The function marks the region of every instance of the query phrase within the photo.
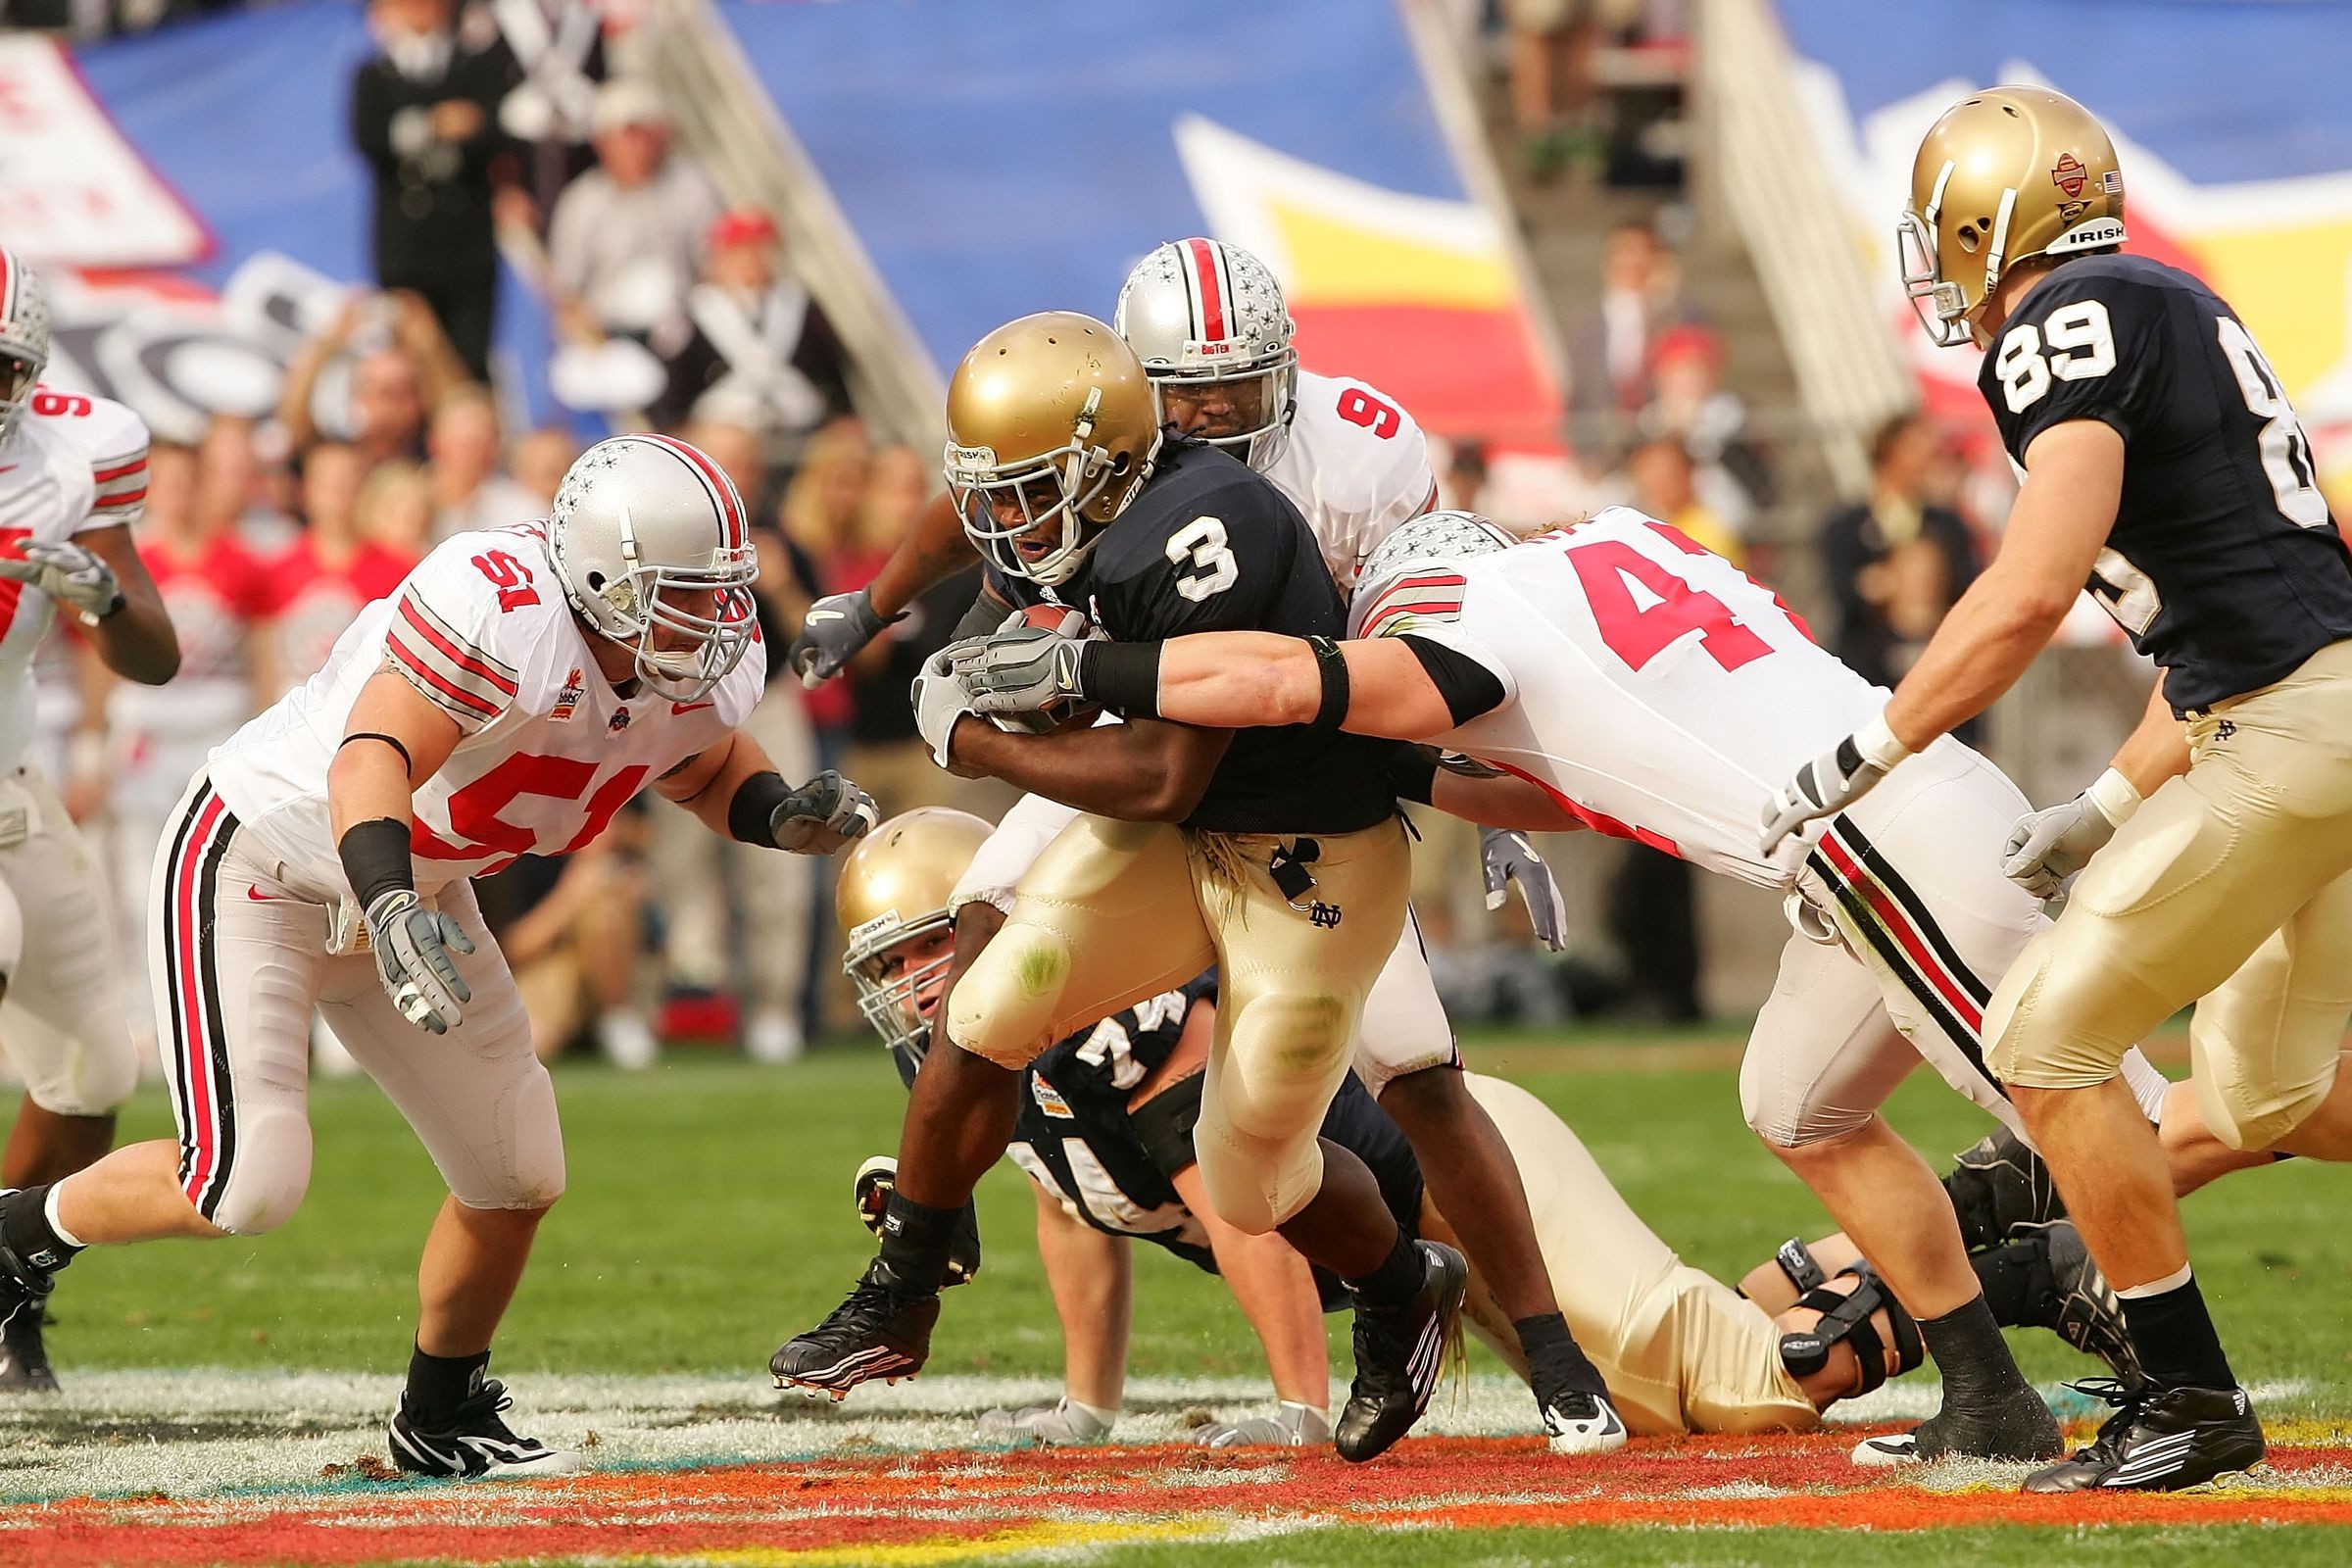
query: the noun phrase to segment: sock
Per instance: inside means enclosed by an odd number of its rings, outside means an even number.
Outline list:
[[[1940,1317],[1917,1319],[1923,1339],[1944,1381],[1947,1407],[1955,1394],[1964,1397],[1994,1396],[2016,1392],[2031,1393],[2008,1348],[1983,1293],[1965,1305]]]
[[[84,1248],[60,1232],[48,1215],[55,1184],[45,1184],[19,1190],[0,1208],[0,1242],[32,1268],[52,1273],[62,1268]]]
[[[457,1408],[477,1387],[490,1358],[488,1350],[469,1355],[444,1357],[431,1355],[418,1348],[413,1349],[403,1405],[413,1421],[428,1428],[451,1416]]]
[[[2150,1381],[2162,1386],[2230,1389],[2237,1386],[2196,1281],[2190,1276],[2173,1288],[2145,1296],[2121,1296],[2127,1330]]]
[[[1560,1311],[1515,1319],[1512,1325],[1530,1368],[1530,1381],[1540,1392],[1557,1388],[1598,1396],[1606,1396],[1605,1384],[1596,1368],[1570,1334]]]
[[[1394,1247],[1388,1258],[1369,1275],[1345,1282],[1362,1304],[1377,1307],[1396,1307],[1408,1302],[1421,1289],[1427,1278],[1427,1266],[1412,1238],[1399,1227]]]
[[[934,1207],[911,1200],[895,1188],[888,1198],[883,1221],[880,1258],[903,1287],[918,1294],[938,1292],[945,1279],[956,1232],[964,1208]]]

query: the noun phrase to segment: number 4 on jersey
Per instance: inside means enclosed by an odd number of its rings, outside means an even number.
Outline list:
[[[1694,587],[1620,539],[1600,538],[1578,542],[1571,533],[1567,555],[1592,609],[1603,643],[1637,672],[1671,645],[1696,630],[1703,650],[1723,669],[1730,672],[1772,652],[1769,643],[1736,619],[1730,608],[1714,596]]]

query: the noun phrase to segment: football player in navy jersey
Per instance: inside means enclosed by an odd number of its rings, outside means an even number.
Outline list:
[[[925,1359],[949,1245],[974,1182],[1006,1147],[1024,1066],[1071,1031],[1219,966],[1222,996],[1195,1138],[1203,1187],[1218,1213],[1248,1234],[1275,1231],[1348,1285],[1356,1302],[1356,1382],[1334,1431],[1343,1457],[1367,1460],[1396,1442],[1425,1409],[1468,1272],[1460,1252],[1400,1229],[1361,1158],[1317,1137],[1325,1109],[1347,1074],[1361,1004],[1402,932],[1410,858],[1386,768],[1393,745],[1299,726],[1220,733],[1152,722],[1008,734],[970,714],[959,684],[945,676],[916,683],[917,723],[942,766],[1000,779],[1083,810],[1030,868],[1005,926],[961,973],[948,999],[945,1035],[958,1050],[931,1053],[914,1087],[879,1259],[836,1314],[780,1348],[770,1367],[784,1381],[841,1391],[873,1376],[910,1375]],[[1208,445],[1162,437],[1156,401],[1136,352],[1102,321],[1050,312],[999,327],[967,354],[949,387],[947,477],[999,595],[1017,605],[1079,605],[1114,639],[1145,640],[1232,625],[1337,634],[1345,610],[1312,538],[1290,502],[1245,465]],[[1623,1443],[1624,1431],[1589,1364],[1578,1442],[1595,1449]]]
[[[1900,230],[1908,290],[1938,341],[1986,349],[1979,385],[2025,478],[1995,562],[1953,610],[1878,719],[1800,771],[1766,809],[1766,848],[1840,811],[1912,754],[1991,704],[2030,665],[2084,584],[2165,673],[2142,722],[2103,775],[2076,800],[2020,820],[2003,869],[2045,896],[2082,871],[2063,915],[2019,956],[1984,1013],[1988,1064],[2011,1092],[2095,1258],[2118,1290],[2145,1380],[2113,1391],[2118,1409],[2088,1448],[2027,1479],[2028,1490],[2180,1489],[2250,1467],[2264,1456],[2263,1436],[2192,1277],[2171,1185],[2155,1136],[2116,1075],[2123,1052],[2181,1006],[2199,1003],[2191,1042],[2201,1114],[2234,1148],[2352,1157],[2352,1084],[2336,1072],[2352,979],[2352,562],[2314,479],[2309,444],[2274,371],[2230,307],[2187,272],[2124,253],[2123,178],[2109,135],[2083,108],[2048,89],[2011,86],[1973,95],[1945,114],[1922,143]]]

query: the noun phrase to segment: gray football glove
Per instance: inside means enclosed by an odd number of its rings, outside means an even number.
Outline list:
[[[452,953],[469,955],[476,949],[452,916],[423,906],[415,890],[395,889],[378,895],[364,912],[381,983],[407,1021],[437,1036],[459,1025],[463,1004],[471,1001],[470,990],[455,964]]]
[[[1211,1422],[1194,1430],[1193,1442],[1213,1448],[1252,1446],[1271,1446],[1291,1447],[1318,1446],[1331,1441],[1332,1429],[1325,1412],[1286,1399],[1273,1415],[1233,1422]]]
[[[812,688],[841,672],[849,662],[888,626],[906,614],[885,618],[875,610],[869,588],[827,596],[813,602],[786,655],[788,667],[801,677],[804,687]]]
[[[1552,872],[1524,832],[1481,826],[1480,835],[1487,906],[1491,911],[1501,907],[1507,896],[1506,882],[1516,881],[1536,937],[1554,953],[1563,949],[1567,919],[1564,901]]]
[[[86,548],[71,542],[25,541],[20,546],[22,558],[0,558],[0,577],[29,585],[65,606],[91,624],[118,612],[124,602],[116,575],[103,560]]]
[[[770,830],[778,848],[795,854],[831,855],[867,832],[878,820],[878,807],[869,794],[835,770],[825,770],[792,792],[771,811]]]
[[[936,763],[945,769],[949,764],[949,747],[957,719],[973,711],[972,698],[962,679],[948,666],[952,650],[944,650],[928,659],[912,684],[910,698],[919,734],[927,745]]]
[[[1893,734],[1882,715],[1842,740],[1829,752],[1798,769],[1792,780],[1777,791],[1762,816],[1761,853],[1769,858],[1783,842],[1812,821],[1838,813],[1865,794],[1911,753]]]
[[[979,1436],[984,1441],[1007,1443],[1015,1446],[1080,1446],[1100,1444],[1109,1437],[1117,1412],[1101,1412],[1073,1401],[1065,1395],[1056,1404],[1013,1409],[996,1408],[984,1412],[979,1419]]]
[[[2135,786],[2112,768],[2081,795],[2056,807],[2031,812],[2017,821],[2006,841],[2002,873],[2044,901],[2056,897],[2064,887],[2112,837],[2141,803]]]
[[[1019,614],[1009,617],[997,632],[955,645],[950,651],[950,665],[971,694],[973,712],[988,714],[1045,711],[1079,700],[1079,661],[1085,639],[1073,634],[1085,625],[1084,617],[1073,610],[1054,630],[1027,625]]]

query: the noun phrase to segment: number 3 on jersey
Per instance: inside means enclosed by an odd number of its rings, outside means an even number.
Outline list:
[[[1601,537],[1579,542],[1571,531],[1566,552],[1592,612],[1601,641],[1636,672],[1675,643],[1695,630],[1704,653],[1725,671],[1733,671],[1772,652],[1769,644],[1738,619],[1723,601],[1692,585],[1620,539]],[[1652,524],[1660,535],[1692,554],[1704,554],[1674,530]]]
[[[1239,579],[1238,565],[1230,550],[1225,526],[1218,517],[1200,515],[1169,537],[1164,552],[1170,562],[1197,569],[1179,574],[1175,584],[1178,594],[1194,602],[1203,601],[1230,588]]]

